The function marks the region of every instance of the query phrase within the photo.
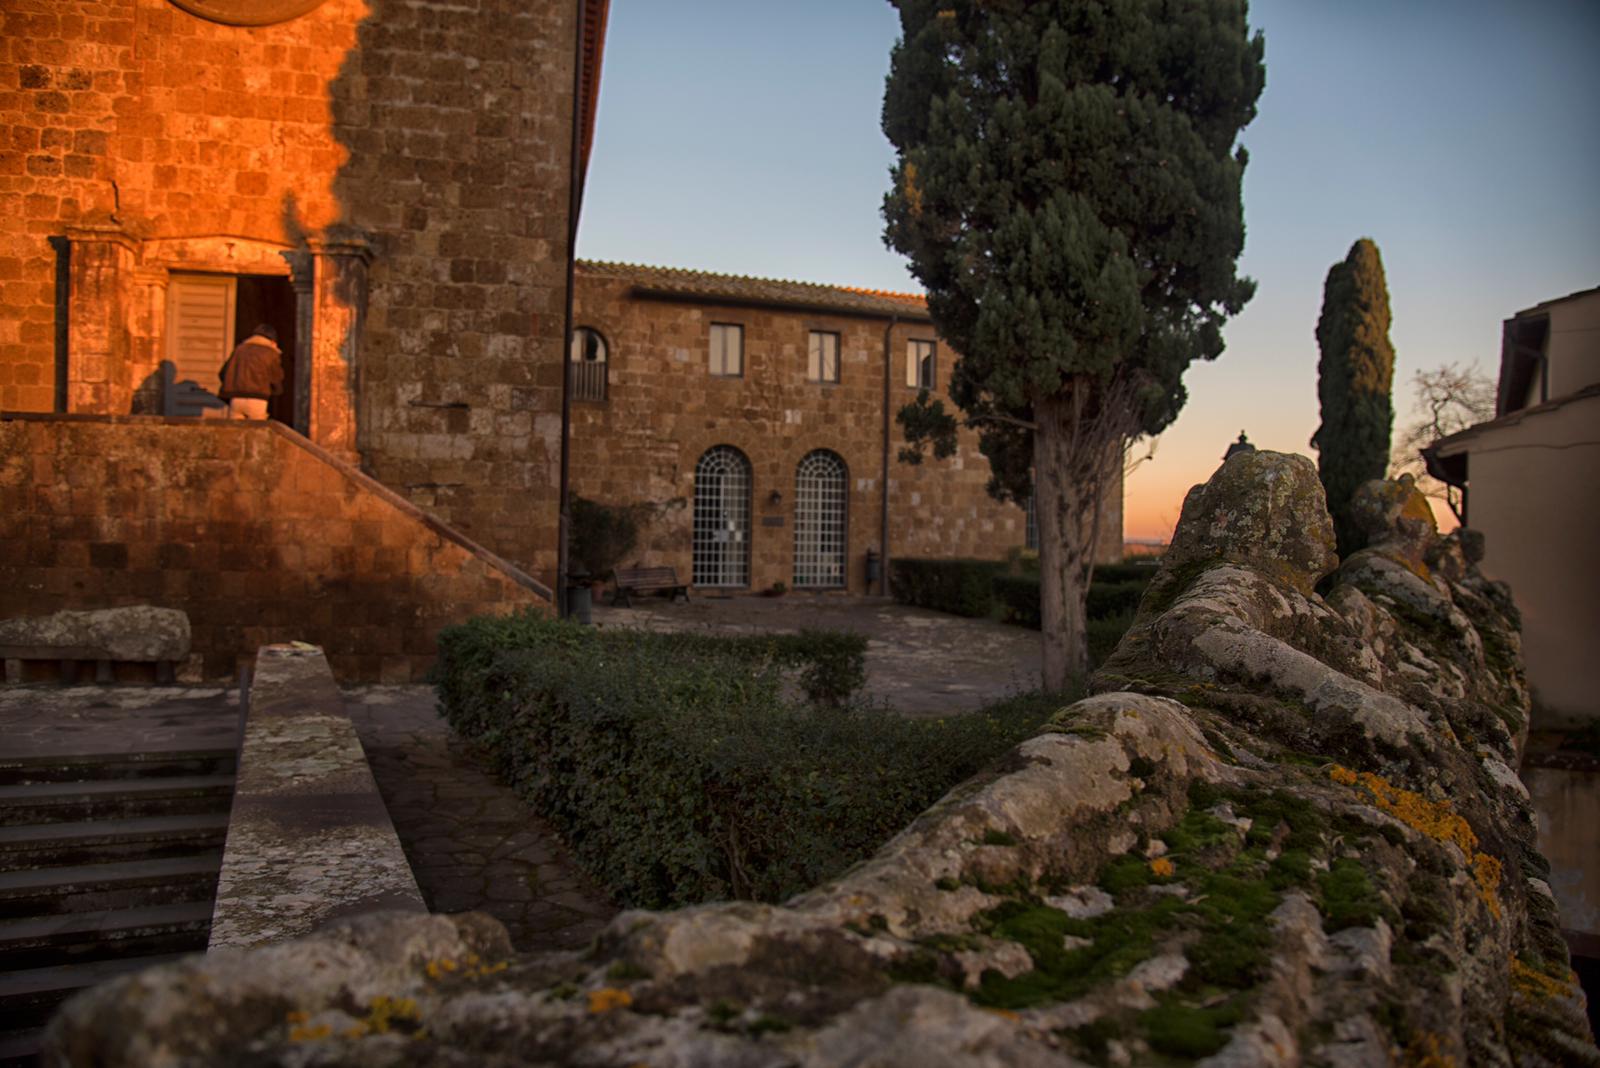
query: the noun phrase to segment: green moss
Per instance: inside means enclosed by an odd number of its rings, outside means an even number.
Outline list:
[[[1140,1016],[1139,1021],[1149,1043],[1155,1051],[1176,1057],[1197,1058],[1209,1056],[1221,1050],[1227,1040],[1226,1029],[1237,1023],[1242,1016],[1241,1010],[1231,1003],[1213,1008],[1200,1008],[1186,1005],[1175,998],[1169,998]]]
[[[719,999],[707,1007],[707,1016],[715,1025],[722,1026],[727,1024],[741,1013],[742,1009],[738,1004],[726,999]]]
[[[749,1026],[749,1032],[753,1037],[768,1033],[783,1033],[791,1030],[793,1025],[783,1018],[767,1014],[762,1014]]]
[[[1119,896],[1132,889],[1148,885],[1152,882],[1154,877],[1147,861],[1137,856],[1127,855],[1111,861],[1102,872],[1098,881],[1100,887],[1115,897]]]
[[[1075,997],[1106,981],[1120,977],[1151,955],[1156,933],[1171,926],[1183,903],[1175,899],[1167,897],[1145,908],[1116,910],[1093,920],[1077,920],[1056,909],[1020,901],[1006,902],[978,919],[992,936],[1020,942],[1034,961],[1035,970],[1009,979],[993,971],[985,972],[974,1000],[987,1006],[1014,1009]],[[1068,936],[1089,939],[1089,944],[1068,950],[1062,942]]]
[[[1018,844],[1018,839],[1013,835],[1006,832],[994,829],[989,829],[984,832],[981,841],[983,845],[1013,846]]]
[[[634,980],[645,980],[651,978],[651,974],[648,970],[630,962],[619,961],[611,965],[607,971],[607,979],[613,982],[622,982]]]
[[[887,967],[886,971],[890,979],[896,982],[946,986],[951,985],[946,979],[942,953],[920,947],[907,954],[898,958]]]
[[[1325,928],[1329,933],[1355,926],[1371,926],[1380,918],[1392,918],[1391,912],[1383,902],[1360,863],[1350,858],[1340,858],[1332,863],[1329,871],[1318,877],[1318,884],[1321,895],[1319,906],[1325,921]]]
[[[1235,828],[1206,812],[1191,808],[1180,822],[1162,835],[1163,839],[1173,854],[1202,852],[1216,847],[1235,845],[1240,838]]]
[[[1280,891],[1296,887],[1312,886],[1313,878],[1310,854],[1303,850],[1290,850],[1281,854],[1270,863],[1267,877],[1269,886]]]
[[[957,890],[961,885],[959,881],[950,877],[942,877],[935,881],[935,886],[938,890],[949,892]]]

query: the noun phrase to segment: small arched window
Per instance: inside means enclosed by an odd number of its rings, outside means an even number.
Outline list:
[[[588,327],[579,327],[574,331],[569,349],[569,371],[572,382],[572,396],[574,400],[602,401],[606,399],[607,381],[608,346],[604,337],[595,329]]]

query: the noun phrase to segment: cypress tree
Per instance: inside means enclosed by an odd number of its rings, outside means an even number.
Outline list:
[[[899,154],[884,207],[887,243],[907,255],[940,333],[960,353],[949,390],[991,464],[991,494],[1020,502],[1032,494],[1039,528],[1044,680],[1055,689],[1087,669],[1084,607],[1102,496],[1132,438],[1168,426],[1186,399],[1180,376],[1193,359],[1213,359],[1223,350],[1222,324],[1251,297],[1254,283],[1235,274],[1244,239],[1241,185],[1246,156],[1236,136],[1253,117],[1264,80],[1262,37],[1248,31],[1245,0],[896,0],[903,33],[893,52],[883,108],[883,130]],[[924,395],[900,413],[914,461],[930,441],[937,457],[953,451],[956,420]]]
[[[1356,489],[1366,481],[1386,477],[1393,417],[1392,388],[1394,353],[1389,337],[1391,317],[1385,277],[1379,251],[1372,239],[1357,239],[1345,260],[1332,266],[1327,274],[1322,311],[1315,331],[1320,349],[1318,391],[1322,421],[1310,444],[1319,450],[1319,474],[1326,493],[1341,557],[1363,548],[1362,537],[1352,521],[1351,505]]]

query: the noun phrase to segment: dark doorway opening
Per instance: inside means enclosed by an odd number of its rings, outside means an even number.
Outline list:
[[[294,427],[296,366],[299,355],[296,350],[296,302],[294,290],[289,280],[280,276],[240,275],[237,280],[234,346],[248,337],[259,324],[270,324],[276,331],[281,352],[284,375],[284,391],[269,401],[268,412],[270,418]]]

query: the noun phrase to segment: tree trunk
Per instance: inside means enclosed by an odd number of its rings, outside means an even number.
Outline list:
[[[1035,474],[1034,494],[1040,553],[1042,654],[1045,689],[1059,692],[1087,674],[1086,597],[1093,560],[1100,491],[1105,464],[1092,461],[1105,450],[1086,439],[1081,395],[1069,390],[1035,404],[1036,427],[1034,438]]]

